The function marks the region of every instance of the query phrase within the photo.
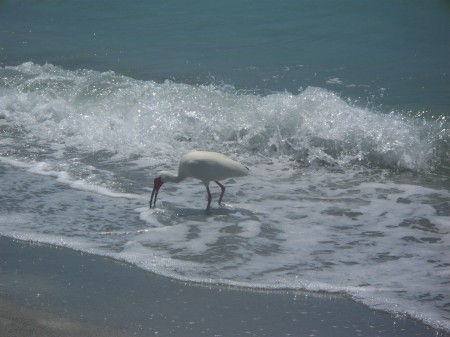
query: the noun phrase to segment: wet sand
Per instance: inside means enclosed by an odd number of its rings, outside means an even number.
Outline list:
[[[17,337],[34,337],[84,337],[88,336],[107,337],[123,337],[127,336],[126,334],[100,326],[84,323],[66,318],[59,315],[32,309],[25,305],[19,305],[12,302],[0,299],[0,336]]]
[[[212,287],[174,281],[145,271],[128,264],[103,257],[78,252],[68,249],[14,240],[0,236],[0,336],[64,336],[177,336],[181,337],[196,336],[346,336],[409,336],[450,336],[409,317],[400,317],[371,309],[341,295],[319,294],[304,292],[280,291],[252,291],[227,287]]]

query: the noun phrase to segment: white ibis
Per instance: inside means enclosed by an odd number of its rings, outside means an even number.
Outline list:
[[[218,202],[220,206],[226,188],[218,181],[225,179],[235,177],[244,176],[249,174],[249,169],[243,165],[229,158],[222,154],[214,152],[198,151],[193,151],[183,156],[180,161],[178,169],[178,175],[165,171],[159,172],[155,179],[150,201],[150,209],[154,198],[153,208],[156,204],[156,200],[160,187],[166,182],[172,182],[177,183],[189,177],[196,178],[202,181],[206,188],[208,196],[208,201],[206,211],[209,210],[212,198],[209,186],[210,181],[214,181],[221,189],[221,193]]]

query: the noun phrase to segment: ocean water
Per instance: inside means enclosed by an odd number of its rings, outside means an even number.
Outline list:
[[[358,1],[212,2],[137,1],[130,3],[111,1],[0,1],[0,235],[53,244],[127,261],[157,274],[185,281],[238,286],[243,288],[301,290],[343,293],[373,308],[416,318],[437,328],[450,331],[450,78],[450,7],[447,1],[382,1],[362,4]],[[205,214],[206,192],[202,184],[194,180],[162,187],[155,210],[148,207],[153,177],[160,170],[176,170],[180,156],[193,149],[219,151],[250,167],[250,176],[227,180],[223,206],[213,204],[210,214]],[[215,201],[219,191],[213,189]]]

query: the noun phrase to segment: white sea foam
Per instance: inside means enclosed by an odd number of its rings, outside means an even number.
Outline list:
[[[444,126],[431,123],[423,125],[396,115],[385,115],[350,105],[333,93],[320,88],[308,88],[299,94],[279,93],[263,96],[239,92],[225,87],[205,86],[193,86],[170,82],[160,84],[150,81],[137,81],[111,72],[99,73],[92,71],[71,72],[49,65],[42,66],[27,63],[20,66],[6,68],[8,78],[3,81],[4,90],[0,100],[0,110],[5,120],[25,129],[35,141],[64,145],[84,151],[107,151],[123,157],[134,155],[156,158],[154,164],[162,164],[172,152],[176,157],[193,147],[216,150],[217,144],[223,144],[226,151],[251,153],[270,157],[287,155],[303,164],[341,166],[357,163],[381,165],[419,170],[431,169],[437,160],[435,148],[436,134]]]
[[[137,194],[116,192],[108,188],[91,184],[85,180],[75,180],[71,178],[69,173],[64,171],[59,171],[51,169],[51,165],[45,162],[26,162],[19,160],[12,159],[8,157],[0,157],[0,162],[19,168],[26,168],[31,173],[53,177],[59,182],[68,185],[72,188],[88,192],[92,192],[106,196],[116,198],[134,199],[143,200],[142,196]]]

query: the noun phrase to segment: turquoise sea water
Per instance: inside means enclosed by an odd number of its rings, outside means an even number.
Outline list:
[[[199,1],[131,1],[16,1],[0,2],[0,65],[15,65],[28,61],[58,65],[68,69],[84,68],[102,71],[110,70],[139,79],[163,81],[169,78],[186,83],[224,83],[251,90],[296,92],[308,86],[320,86],[353,98],[383,106],[387,110],[424,110],[447,115],[450,104],[450,57],[450,4],[446,1],[338,1],[229,1],[221,2]]]
[[[371,307],[414,317],[440,329],[450,331],[450,273],[450,127],[450,5],[448,1],[238,1],[218,2],[196,1],[0,1],[0,235],[53,244],[120,259],[164,276],[188,281],[263,289],[294,289],[343,293]],[[214,206],[209,217],[204,214],[206,191],[194,180],[162,187],[156,209],[147,208],[154,175],[162,169],[176,170],[179,157],[193,148],[223,152],[251,168],[251,176],[224,182],[227,187],[223,207]]]

